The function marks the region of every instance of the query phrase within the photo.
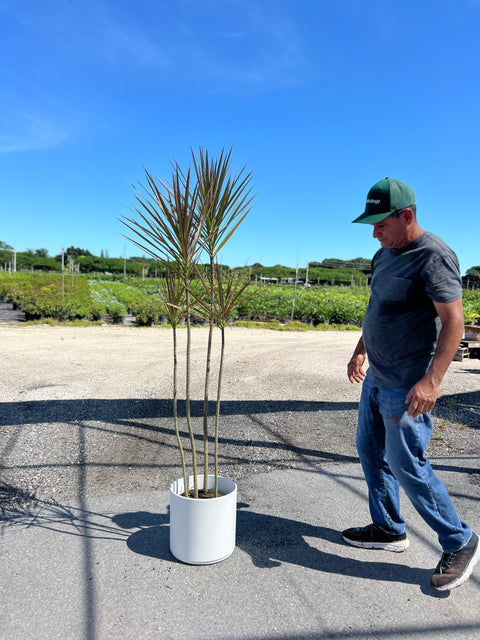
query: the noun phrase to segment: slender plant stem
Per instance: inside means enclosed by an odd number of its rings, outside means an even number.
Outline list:
[[[191,357],[191,323],[190,300],[190,293],[188,280],[185,282],[186,302],[187,345],[186,352],[186,415],[189,437],[191,445],[194,486],[194,497],[198,500],[198,486],[197,469],[196,450],[194,436],[191,419],[190,398]]]
[[[218,496],[218,449],[219,433],[220,413],[221,395],[222,387],[221,389],[222,382],[225,345],[225,330],[223,326],[221,328],[221,345],[220,360],[217,393],[216,409],[215,430],[215,446],[214,450],[215,468],[215,495]]]
[[[212,341],[213,331],[213,324],[210,319],[209,326],[206,365],[204,398],[203,419],[204,461],[204,489],[208,488],[209,458],[208,427],[208,412],[209,390],[209,386],[211,362]]]
[[[173,413],[175,430],[176,436],[181,458],[182,470],[184,481],[184,490],[185,496],[189,496],[185,458],[182,442],[180,435],[178,424],[177,398],[178,392],[177,373],[178,375],[177,348],[177,338],[176,327],[173,325],[173,358],[174,362],[173,369]]]
[[[212,344],[213,334],[213,318],[214,296],[215,292],[214,287],[214,261],[212,256],[210,260],[209,286],[210,290],[210,306],[209,329],[207,349],[205,383],[203,417],[204,451],[204,489],[207,489],[208,485],[209,461],[208,422],[208,410],[209,390],[211,363]]]

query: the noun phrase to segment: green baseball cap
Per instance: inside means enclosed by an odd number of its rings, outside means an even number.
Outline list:
[[[413,189],[406,184],[397,180],[388,177],[377,183],[369,190],[366,201],[365,211],[352,222],[374,224],[389,216],[396,211],[403,209],[415,204],[415,195]]]

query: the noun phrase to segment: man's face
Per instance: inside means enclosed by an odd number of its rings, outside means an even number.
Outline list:
[[[402,212],[398,217],[390,216],[379,222],[372,225],[373,227],[373,237],[379,240],[380,243],[383,248],[387,248],[398,249],[408,245],[410,241],[407,238],[407,227],[404,215]]]

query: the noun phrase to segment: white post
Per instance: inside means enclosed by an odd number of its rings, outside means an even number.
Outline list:
[[[298,275],[298,266],[297,264],[296,271],[294,287],[294,293],[292,302],[292,306],[291,319],[293,322],[294,315],[295,301],[297,285]]]

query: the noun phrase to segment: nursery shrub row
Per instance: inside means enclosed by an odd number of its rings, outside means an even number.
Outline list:
[[[463,307],[465,323],[466,324],[476,325],[480,324],[480,289],[472,290],[467,289],[463,291]]]
[[[91,279],[81,276],[64,276],[53,274],[0,274],[0,295],[24,312],[27,319],[48,318],[66,319],[85,318],[97,321],[103,314],[109,313],[115,321],[130,312],[135,316],[137,325],[146,326],[163,322],[166,312],[161,293],[161,284],[159,280],[128,279],[124,282]],[[368,302],[369,292],[365,287],[314,287],[307,289],[276,285],[261,285],[251,284],[232,313],[232,320],[292,320],[310,324],[347,324],[361,326]],[[480,324],[480,290],[464,290],[463,304],[466,324]],[[192,314],[200,318],[201,314],[193,308]],[[192,283],[192,288],[196,290],[196,283]]]
[[[287,320],[291,319],[315,325],[324,323],[329,324],[344,324],[361,325],[368,301],[369,294],[364,288],[354,287],[323,287],[307,289],[299,288],[295,291],[290,287],[271,285],[258,287],[251,285],[244,299],[237,307],[237,317],[241,319],[260,320],[268,319]]]
[[[52,318],[73,320],[80,318],[96,319],[100,316],[102,311],[91,297],[88,282],[82,278],[67,276],[63,278],[55,274],[17,274],[13,275],[0,275],[0,294],[9,302],[24,312],[27,320],[33,320],[43,318]]]

